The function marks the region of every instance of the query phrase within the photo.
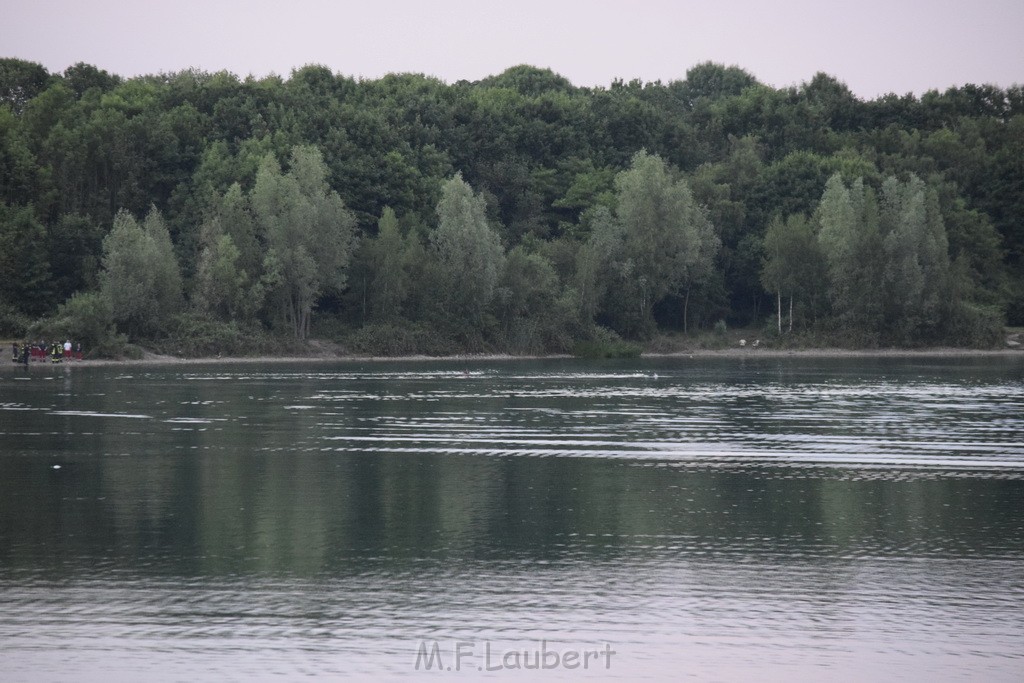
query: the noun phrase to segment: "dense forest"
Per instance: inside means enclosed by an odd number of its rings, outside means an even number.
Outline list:
[[[384,354],[483,351],[534,353],[751,328],[772,344],[988,346],[998,342],[1005,323],[1024,325],[1024,87],[971,86],[861,101],[840,81],[824,73],[797,87],[770,88],[742,69],[705,62],[671,83],[614,82],[607,88],[579,88],[549,70],[520,65],[482,81],[449,83],[413,73],[362,81],[309,65],[285,77],[250,78],[194,70],[126,79],[80,62],[58,75],[33,62],[0,58],[0,334],[10,337],[72,337],[97,353],[116,353],[130,343],[186,354],[259,352],[314,338],[338,341],[352,351]]]

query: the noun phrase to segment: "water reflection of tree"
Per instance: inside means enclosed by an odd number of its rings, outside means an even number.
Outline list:
[[[61,408],[150,415],[149,419],[55,416],[42,411],[19,414],[19,436],[5,435],[5,476],[0,479],[0,559],[4,567],[47,566],[55,572],[71,572],[88,566],[128,566],[142,572],[218,575],[250,574],[343,575],[377,567],[414,571],[423,563],[468,560],[605,562],[638,555],[698,562],[710,557],[800,564],[815,556],[854,561],[866,555],[1002,554],[1020,542],[1020,482],[905,472],[802,467],[702,467],[681,463],[590,457],[542,457],[501,443],[501,431],[570,433],[574,411],[515,418],[518,398],[504,389],[484,390],[489,378],[461,392],[468,397],[447,405],[453,424],[471,414],[480,420],[435,440],[417,439],[417,426],[436,414],[436,404],[421,400],[425,385],[397,380],[352,384],[299,376],[274,381],[193,381],[169,371],[115,381],[76,381]],[[66,466],[57,472],[39,464],[38,453],[59,454]],[[633,426],[636,439],[666,437]],[[713,417],[725,421],[742,417],[722,410]]]

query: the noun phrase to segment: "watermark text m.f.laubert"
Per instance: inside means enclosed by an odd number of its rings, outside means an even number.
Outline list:
[[[586,670],[599,668],[610,669],[613,655],[618,654],[607,642],[600,648],[573,648],[561,650],[550,649],[544,639],[534,648],[513,648],[500,651],[492,647],[491,641],[483,641],[482,646],[476,641],[465,640],[455,641],[447,648],[442,647],[442,642],[436,641],[421,641],[417,650],[414,665],[416,671],[480,671],[578,669]]]

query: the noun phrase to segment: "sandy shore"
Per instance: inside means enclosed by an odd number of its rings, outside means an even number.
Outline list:
[[[567,358],[573,357],[566,355],[522,356],[499,354],[473,354],[442,356],[429,356],[419,355],[387,357],[338,354],[334,355],[230,357],[185,358],[147,353],[140,359],[97,359],[64,362],[60,364],[30,363],[29,369],[36,368],[62,367],[72,369],[117,366],[216,365],[363,362],[468,362],[492,361],[497,362]],[[706,349],[665,353],[644,353],[641,358],[809,358],[922,358],[965,357],[1018,358],[1024,361],[1024,350],[1014,349],[989,350],[948,348],[914,349],[841,349],[837,348],[791,349],[748,348]],[[17,370],[25,367],[8,361],[0,369]],[[592,362],[602,362],[599,358]]]

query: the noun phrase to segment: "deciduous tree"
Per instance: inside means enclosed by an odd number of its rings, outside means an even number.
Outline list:
[[[461,319],[475,327],[479,328],[484,313],[491,300],[504,257],[502,246],[497,233],[487,222],[483,197],[474,193],[472,189],[462,178],[460,173],[443,183],[441,199],[437,206],[438,227],[431,237],[445,276],[445,291],[440,293],[453,320]]]
[[[124,210],[119,211],[115,217],[112,230],[103,241],[103,270],[100,277],[101,290],[110,303],[114,321],[131,336],[151,334],[160,329],[171,315],[180,311],[182,306],[182,283],[179,268],[163,218],[157,209],[152,208],[141,226],[131,214]]]
[[[635,328],[623,331],[630,334],[648,334],[653,327],[652,311],[655,303],[670,293],[682,292],[688,305],[686,294],[693,285],[710,275],[720,242],[703,208],[698,205],[684,180],[673,177],[666,163],[658,157],[640,151],[634,158],[630,168],[616,176],[615,186],[617,198],[615,216],[620,225],[623,238],[623,266],[630,264],[630,274],[624,283],[631,291]],[[688,316],[684,309],[684,324]]]
[[[782,334],[782,301],[784,295],[789,297],[789,313],[788,330],[793,330],[793,302],[797,297],[810,303],[817,296],[823,295],[825,262],[812,227],[806,217],[795,213],[784,220],[778,217],[772,220],[765,234],[764,243],[765,260],[761,275],[762,282],[767,291],[777,294],[777,331]]]
[[[293,149],[288,172],[283,174],[274,157],[266,158],[258,173],[251,197],[252,207],[268,248],[268,259],[263,267],[276,283],[268,293],[275,299],[282,318],[299,340],[308,337],[312,312],[320,295],[328,288],[340,289],[345,286],[347,268],[351,252],[355,219],[336,192],[330,189],[326,181],[327,169],[317,148],[300,146]]]

